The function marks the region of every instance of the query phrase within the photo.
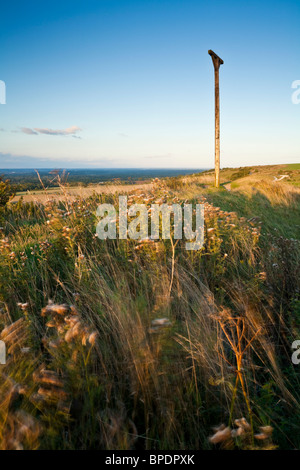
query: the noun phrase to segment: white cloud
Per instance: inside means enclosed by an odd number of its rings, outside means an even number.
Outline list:
[[[21,130],[24,133],[30,135],[37,135],[38,133],[31,129],[30,128],[22,127]]]
[[[77,126],[71,126],[71,127],[64,129],[60,129],[40,128],[33,128],[35,129],[27,128],[25,127],[21,128],[21,131],[26,134],[33,135],[43,134],[50,135],[56,135],[65,136],[69,135],[74,137],[74,136],[78,137],[76,134],[81,131],[81,128]]]

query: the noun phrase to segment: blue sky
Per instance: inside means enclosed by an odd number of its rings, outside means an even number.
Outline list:
[[[154,167],[205,168],[214,166],[214,99],[213,66],[207,51],[212,48],[225,61],[220,70],[221,102],[221,167],[252,165],[300,162],[299,130],[300,126],[300,106],[292,103],[292,82],[300,79],[300,0],[268,1],[134,0],[70,0],[54,1],[2,2],[0,23],[0,79],[6,83],[6,105],[0,105],[0,168],[69,167]]]

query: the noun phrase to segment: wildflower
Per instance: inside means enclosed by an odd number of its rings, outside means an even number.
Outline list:
[[[49,299],[48,305],[42,309],[41,316],[45,316],[48,314],[66,315],[69,311],[69,309],[68,305],[64,304],[60,305],[59,304],[55,304],[50,300]]]
[[[62,399],[66,399],[68,395],[66,392],[58,388],[53,388],[49,389],[44,387],[40,387],[38,390],[37,394],[41,396],[44,400],[50,399],[55,400]]]
[[[72,294],[74,298],[74,299],[77,303],[80,299],[80,294],[77,292],[76,292]]]
[[[89,333],[87,329],[85,327],[81,333],[81,339],[82,345],[86,346],[87,341],[89,337]]]
[[[34,382],[40,383],[44,383],[48,385],[52,385],[58,387],[63,387],[64,384],[55,371],[53,371],[45,369],[41,369],[40,371],[36,372],[33,373],[33,378]]]
[[[71,316],[72,315],[69,315],[64,318],[65,322],[71,326],[74,326],[78,321],[79,323],[79,317],[75,315]]]
[[[95,330],[94,332],[92,332],[89,336],[88,340],[91,345],[94,346],[95,343],[97,338],[98,334]]]
[[[74,328],[70,328],[67,332],[65,336],[65,338],[64,338],[67,343],[70,343],[72,339],[76,336],[76,334],[73,329]]]
[[[63,340],[62,339],[58,339],[54,341],[51,341],[48,343],[48,347],[53,349],[57,349],[63,342]]]
[[[29,305],[29,303],[17,303],[18,307],[19,307],[24,311],[28,309]]]
[[[49,328],[53,328],[58,326],[58,323],[54,320],[52,319],[46,323],[46,326]]]
[[[151,325],[154,326],[164,327],[165,326],[170,326],[171,324],[170,320],[167,318],[159,318],[161,319],[156,319],[151,322]]]
[[[254,435],[255,439],[260,440],[264,440],[268,438],[269,436],[267,434],[263,433],[258,433],[260,434],[256,434]]]
[[[231,431],[231,435],[233,438],[238,437],[239,437],[244,434],[245,434],[245,432],[244,428],[240,427],[237,428],[239,429],[234,429]]]
[[[258,440],[264,440],[270,438],[272,434],[273,430],[274,429],[270,426],[263,426],[259,428],[261,432],[258,434],[254,435],[254,437]]]
[[[273,427],[271,426],[263,426],[259,428],[261,429],[260,430],[266,434],[270,436],[271,435],[273,431]]]
[[[234,422],[236,426],[245,430],[245,431],[249,431],[251,430],[251,426],[250,425],[244,417],[243,417],[239,419],[236,419]]]
[[[230,427],[224,427],[224,425],[221,425],[217,430],[213,436],[209,437],[209,441],[213,444],[215,444],[227,441],[231,439],[231,431]]]

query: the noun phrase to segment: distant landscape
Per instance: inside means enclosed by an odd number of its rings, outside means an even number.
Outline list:
[[[127,169],[53,169],[40,169],[36,168],[45,186],[51,188],[57,186],[57,180],[56,175],[60,174],[64,182],[72,186],[79,185],[86,186],[106,182],[111,184],[117,180],[127,184],[137,182],[143,180],[149,180],[156,177],[169,177],[181,175],[197,173],[203,170],[187,169],[139,169],[135,168]],[[18,192],[39,189],[43,189],[42,185],[37,176],[36,170],[32,169],[0,169],[0,175],[10,180],[12,188]]]

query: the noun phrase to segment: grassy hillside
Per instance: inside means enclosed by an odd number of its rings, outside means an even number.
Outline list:
[[[292,363],[292,342],[300,338],[299,276],[300,272],[300,188],[300,169],[288,165],[221,170],[221,189],[213,188],[213,173],[156,180],[146,188],[131,190],[130,202],[147,203],[148,207],[155,202],[205,203],[205,245],[201,251],[186,251],[185,241],[163,240],[113,240],[99,241],[95,233],[95,211],[100,202],[118,203],[118,194],[95,194],[89,197],[46,201],[42,203],[13,203],[0,212],[0,329],[7,348],[8,363],[0,367],[0,443],[2,449],[209,449],[300,448],[300,366]],[[289,176],[278,181],[281,175]]]

